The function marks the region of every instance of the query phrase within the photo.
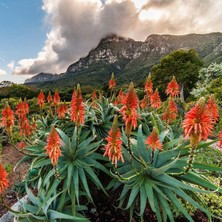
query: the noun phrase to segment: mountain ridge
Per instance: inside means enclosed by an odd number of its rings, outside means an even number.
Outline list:
[[[41,86],[49,84],[51,88],[57,85],[70,86],[79,83],[85,85],[93,85],[93,86],[105,84],[110,77],[110,73],[114,72],[116,77],[121,84],[131,81],[137,82],[142,80],[147,76],[153,65],[157,64],[162,57],[178,49],[189,49],[194,48],[207,66],[212,62],[222,62],[222,33],[218,32],[213,33],[202,34],[172,35],[166,34],[162,35],[154,34],[149,35],[144,41],[137,41],[133,39],[121,36],[115,34],[111,34],[102,39],[96,47],[90,51],[86,57],[82,57],[76,62],[68,66],[66,72],[58,75],[51,76],[47,79],[41,78],[45,74],[39,74],[26,81],[25,84],[36,84]]]

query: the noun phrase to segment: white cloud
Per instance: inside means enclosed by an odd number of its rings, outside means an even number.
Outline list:
[[[11,70],[13,70],[15,65],[15,62],[12,60],[11,62],[7,64],[7,67]]]
[[[0,76],[5,75],[7,75],[7,72],[5,70],[1,69],[0,70]]]
[[[193,1],[177,0],[108,0],[103,4],[98,0],[43,0],[43,9],[46,14],[46,21],[50,24],[51,29],[47,36],[44,46],[35,59],[24,59],[19,61],[13,72],[15,74],[35,74],[41,72],[47,72],[56,73],[65,72],[69,65],[88,53],[92,48],[96,46],[101,38],[112,32],[139,40],[145,40],[148,35],[153,33],[164,34],[168,33],[173,34],[202,33],[217,31],[222,30],[222,13],[217,9],[222,8],[222,0],[197,0]]]

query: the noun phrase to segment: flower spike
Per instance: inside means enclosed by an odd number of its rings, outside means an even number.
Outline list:
[[[55,90],[54,96],[53,99],[53,104],[54,106],[58,106],[60,102],[60,97],[58,91],[59,90]]]
[[[59,135],[57,131],[56,130],[54,125],[52,125],[52,128],[50,133],[47,139],[47,145],[45,146],[46,154],[50,156],[49,157],[51,160],[51,162],[54,167],[56,166],[58,162],[58,158],[61,156],[61,152],[60,148],[61,144]]]
[[[42,90],[41,90],[37,98],[37,102],[40,107],[41,111],[43,107],[45,102],[45,96]]]
[[[173,76],[172,80],[170,82],[167,87],[166,92],[166,94],[171,96],[174,97],[178,96],[179,92],[179,86],[176,80],[175,76]]]
[[[190,137],[191,145],[195,148],[201,140],[207,140],[208,136],[211,135],[213,128],[213,121],[211,113],[209,111],[208,107],[204,98],[202,97],[192,109],[187,113],[183,122],[183,127],[185,135],[186,140]]]
[[[71,102],[71,121],[75,122],[77,126],[84,124],[84,113],[85,115],[83,100],[81,92],[80,86],[78,83],[76,91],[75,89],[74,89]]]
[[[106,141],[108,142],[106,146],[105,147],[106,152],[105,150],[104,156],[108,156],[112,163],[116,165],[114,166],[117,167],[117,163],[120,159],[123,163],[124,161],[122,154],[122,150],[121,145],[122,145],[121,134],[120,130],[118,127],[118,118],[119,117],[115,116],[113,124],[111,129],[108,133],[108,137],[106,137]]]
[[[151,76],[149,73],[149,77],[148,75],[145,85],[145,87],[144,91],[145,91],[148,98],[152,95],[153,91],[153,84],[151,80]]]
[[[125,122],[126,130],[126,134],[129,136],[133,127],[135,129],[137,126],[137,120],[138,116],[136,108],[138,108],[139,104],[139,100],[135,91],[133,83],[131,82],[127,93],[122,100],[123,107],[121,108],[119,112],[123,115],[123,119]]]
[[[155,108],[159,108],[160,107],[162,103],[159,95],[158,89],[156,89],[156,91],[152,94],[150,98],[151,106],[151,107],[155,109]]]
[[[3,190],[4,190],[8,187],[9,183],[7,177],[7,173],[2,164],[0,162],[0,195],[2,194]]]
[[[12,127],[14,126],[15,116],[14,118],[14,113],[10,107],[7,101],[6,104],[3,110],[2,109],[2,114],[1,123],[2,127],[5,127],[8,134],[10,137],[12,134]]]
[[[158,133],[156,128],[154,127],[152,132],[151,133],[147,138],[145,142],[145,144],[149,145],[147,147],[147,149],[150,148],[153,150],[159,149],[162,150],[162,146],[164,145],[160,142]]]
[[[114,74],[112,71],[111,79],[109,81],[109,89],[113,90],[116,85]]]

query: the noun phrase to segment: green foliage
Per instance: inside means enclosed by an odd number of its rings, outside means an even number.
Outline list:
[[[129,143],[126,136],[123,131],[123,137],[122,139],[124,143],[123,149],[124,159],[124,163],[117,168],[114,175],[119,182],[115,180],[111,182],[109,188],[111,187],[115,190],[119,187],[122,191],[119,200],[119,207],[124,207],[124,209],[130,209],[132,220],[133,212],[135,209],[140,216],[142,222],[144,212],[148,203],[152,210],[152,211],[156,213],[158,221],[165,221],[169,218],[169,221],[174,221],[172,211],[176,211],[178,210],[190,221],[194,221],[181,203],[179,197],[184,201],[186,201],[196,208],[204,212],[211,218],[212,214],[205,207],[202,201],[198,198],[197,193],[214,191],[217,187],[203,176],[198,173],[200,169],[204,168],[210,171],[214,170],[219,171],[222,169],[218,167],[213,167],[213,169],[204,164],[195,164],[192,170],[187,173],[183,174],[184,167],[187,165],[187,157],[189,153],[189,144],[181,139],[180,137],[173,137],[171,129],[161,130],[160,139],[164,144],[163,149],[163,153],[156,149],[153,153],[151,149],[146,149],[144,133],[142,131],[142,126],[140,126],[137,133],[136,138],[131,138],[130,143],[131,148],[129,147]],[[209,189],[209,191],[204,191],[196,187],[196,185]],[[198,150],[208,145],[199,145]],[[158,120],[154,120],[158,126]],[[171,212],[169,203],[173,209]],[[126,152],[130,149],[131,149],[131,152]],[[221,189],[217,190],[222,193]]]
[[[161,59],[159,64],[153,66],[152,71],[152,77],[155,85],[157,85],[163,97],[167,85],[173,77],[174,75],[182,90],[184,87],[184,92],[186,97],[188,96],[190,91],[194,86],[198,79],[198,73],[200,69],[203,64],[201,60],[198,55],[194,49],[191,49],[187,51],[183,49],[179,50],[177,50],[173,52]]]
[[[28,152],[31,153],[30,159],[31,157],[32,163],[26,179],[31,186],[34,187],[41,181],[42,186],[44,186],[45,192],[50,193],[51,191],[55,192],[54,195],[57,195],[60,191],[62,189],[61,197],[55,200],[59,202],[55,214],[60,214],[64,213],[64,207],[68,201],[69,202],[71,215],[76,215],[76,211],[81,202],[93,202],[90,186],[93,184],[93,186],[106,192],[98,176],[98,171],[104,171],[107,175],[110,172],[98,161],[104,158],[102,155],[96,152],[102,141],[95,141],[96,137],[92,135],[91,131],[86,128],[88,127],[78,128],[71,124],[67,125],[67,121],[63,120],[58,120],[55,115],[55,119],[52,119],[48,116],[37,121],[38,129],[32,139],[35,142],[25,147],[24,152]],[[50,130],[51,124],[56,124],[58,132],[62,141],[62,156],[59,160],[57,167],[55,168],[51,165],[51,161],[45,153],[46,138]],[[53,198],[47,195],[46,199],[49,198]],[[28,212],[31,208],[27,208]],[[47,221],[50,221],[48,217]],[[47,217],[45,216],[41,218]]]
[[[203,194],[202,197],[205,203],[206,203],[209,210],[211,212],[216,216],[219,217],[221,217],[222,213],[222,195],[215,193],[211,193],[209,194]]]
[[[12,171],[12,165],[10,163],[6,163],[4,166],[4,167],[8,174],[10,174]]]
[[[219,77],[211,81],[207,89],[208,94],[214,94],[216,99],[217,100],[219,105],[221,106],[222,104],[221,100],[222,102],[222,76]]]
[[[35,98],[31,98],[33,99],[30,99],[27,101],[29,105],[29,113],[32,114],[36,114],[40,112],[39,109],[39,107],[37,103],[37,99]]]
[[[100,140],[104,139],[107,135],[108,132],[112,125],[112,122],[114,115],[115,112],[112,104],[110,103],[109,102],[107,98],[103,97],[101,99],[94,104],[92,102],[90,106],[89,107],[88,105],[86,110],[88,115],[87,116],[86,123],[92,133],[93,136],[97,137],[98,140]]]
[[[15,144],[21,141],[22,139],[22,138],[19,131],[17,130],[15,130],[12,135],[10,139],[10,142],[13,144]]]
[[[53,185],[49,182],[42,186],[42,180],[40,177],[39,179],[37,187],[38,192],[36,196],[33,193],[26,185],[26,190],[28,201],[26,200],[21,201],[22,210],[23,212],[15,214],[19,222],[37,222],[41,221],[46,222],[51,222],[68,221],[78,222],[81,221],[85,222],[89,222],[89,220],[85,218],[81,215],[77,213],[74,216],[72,213],[72,208],[71,203],[68,198],[63,199],[63,195],[65,191],[61,191],[61,190],[57,192],[57,187],[59,183],[58,179]],[[61,209],[61,200],[64,203]],[[79,208],[81,210],[85,208]]]
[[[218,100],[221,100],[222,96],[220,92],[221,92],[221,88],[222,68],[222,63],[216,64],[218,63],[212,63],[206,68],[201,68],[199,72],[199,80],[196,84],[195,88],[192,90],[191,94],[196,98],[198,98],[202,96],[206,96],[206,94],[214,93],[217,99],[218,97]]]
[[[221,217],[222,213],[222,195],[217,193],[211,192],[213,193],[199,193],[198,195],[201,200],[202,198],[203,203],[205,203],[208,209],[213,215],[217,217]],[[192,204],[188,202],[181,199],[179,199],[184,208],[186,209],[189,214],[189,215],[194,216],[196,212],[196,210]],[[175,218],[180,218],[183,216],[180,211],[174,211],[176,210],[172,208],[173,213]],[[211,181],[215,184],[219,184],[220,183],[218,178],[208,177],[210,181]],[[170,206],[172,207],[171,204]]]
[[[37,96],[38,90],[36,88],[32,88],[21,84],[13,84],[12,86],[6,87],[0,89],[0,99],[4,98],[8,98],[12,97],[17,98],[25,98],[29,99],[34,97]]]
[[[219,163],[222,162],[222,158],[221,151],[219,150],[217,150],[213,148],[209,147],[210,148],[203,148],[197,153],[196,157],[196,161],[200,163],[206,163],[204,164],[219,166]]]

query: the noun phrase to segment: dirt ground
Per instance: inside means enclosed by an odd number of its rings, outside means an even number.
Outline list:
[[[24,155],[20,153],[14,148],[10,145],[6,145],[5,147],[4,145],[1,155],[0,160],[3,164],[5,166],[10,170],[8,177],[9,182],[9,186],[8,188],[3,194],[4,199],[6,203],[10,206],[12,206],[18,199],[16,192],[14,190],[14,185],[17,184],[23,180],[29,168],[29,164],[26,162],[27,163],[22,163],[15,171],[13,170],[15,165],[17,164],[19,160],[21,160]],[[3,207],[1,203],[0,204],[0,217],[5,213],[8,211]]]

